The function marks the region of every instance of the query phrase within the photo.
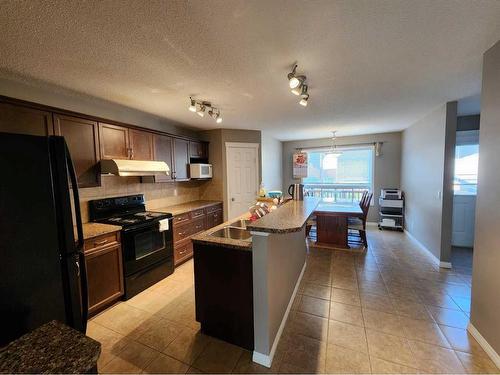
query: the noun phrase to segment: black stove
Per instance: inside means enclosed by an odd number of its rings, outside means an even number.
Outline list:
[[[141,212],[127,215],[110,217],[106,219],[101,219],[96,221],[103,223],[119,225],[123,227],[128,226],[156,221],[166,218],[172,217],[172,215],[167,213],[144,211],[146,212]]]
[[[158,212],[146,211],[144,198],[142,194],[128,196],[108,198],[89,201],[89,214],[91,221],[122,226],[121,237],[125,286],[125,299],[128,299],[174,272],[173,247],[172,214]],[[168,226],[160,226],[160,222],[168,220]]]

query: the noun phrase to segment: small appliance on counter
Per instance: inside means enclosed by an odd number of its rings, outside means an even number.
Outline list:
[[[390,189],[387,188],[381,189],[381,193],[379,199],[379,221],[378,225],[379,229],[387,228],[391,228],[400,230],[404,230],[404,193],[399,189]]]
[[[193,179],[208,179],[212,178],[212,166],[211,164],[191,163],[193,164],[189,164],[190,170],[190,178]]]
[[[302,184],[291,184],[288,189],[289,196],[290,194],[292,198],[294,200],[302,201],[304,198],[304,185]]]
[[[89,201],[89,214],[91,221],[122,226],[121,235],[125,291],[124,298],[128,299],[168,276],[174,272],[173,245],[172,214],[146,211],[144,195],[135,195],[94,200]]]

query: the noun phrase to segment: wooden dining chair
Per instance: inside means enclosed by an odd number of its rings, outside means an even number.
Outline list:
[[[348,231],[352,231],[357,232],[362,244],[363,244],[365,248],[368,248],[366,233],[366,227],[367,217],[372,197],[373,197],[373,193],[366,192],[363,196],[360,202],[360,206],[362,211],[362,218],[348,218]]]

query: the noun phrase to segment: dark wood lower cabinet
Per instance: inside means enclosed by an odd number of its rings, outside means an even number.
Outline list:
[[[93,315],[111,304],[120,298],[124,293],[123,271],[121,245],[117,240],[120,234],[115,233],[115,241],[108,235],[94,238],[85,242],[85,259],[87,274],[88,285],[89,315]],[[94,243],[99,246],[93,247]]]
[[[193,254],[193,249],[191,240],[191,236],[213,227],[222,223],[222,203],[216,203],[213,205],[205,208],[201,208],[174,216],[173,224],[174,238],[174,259],[175,267],[192,258]]]
[[[202,332],[209,335],[250,350],[254,350],[253,295],[252,252],[247,250],[242,250],[214,245],[206,245],[194,243],[194,263],[195,285],[196,320],[201,323]]]

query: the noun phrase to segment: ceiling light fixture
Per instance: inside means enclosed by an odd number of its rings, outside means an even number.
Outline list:
[[[188,107],[189,111],[194,112],[196,112],[196,104],[195,100],[190,97],[190,106]]]
[[[196,112],[200,117],[204,117],[206,107],[204,106],[206,105],[201,105],[199,110]]]
[[[301,97],[301,101],[300,99],[299,104],[305,107],[308,103],[309,95],[307,91],[308,90],[308,86],[307,85],[303,85],[302,88]]]
[[[221,114],[220,116],[220,112],[218,112],[216,118],[216,123],[221,123],[223,120]]]
[[[200,116],[200,117],[204,117],[206,111],[210,117],[214,119],[218,123],[222,123],[222,117],[220,111],[220,109],[213,107],[211,103],[206,101],[198,101],[190,97],[190,104],[188,108],[189,111],[194,112]]]
[[[307,91],[309,86],[306,83],[306,79],[307,79],[305,75],[297,75],[297,64],[294,64],[292,71],[288,73],[287,77],[289,81],[289,86],[291,91],[294,95],[301,96],[301,101],[300,99],[299,104],[305,107],[308,103],[309,95]]]

